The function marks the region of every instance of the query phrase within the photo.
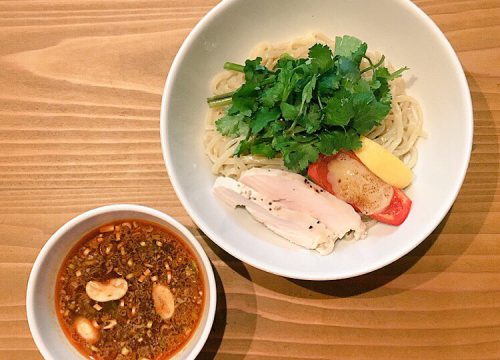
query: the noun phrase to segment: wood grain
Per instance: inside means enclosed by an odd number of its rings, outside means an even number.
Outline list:
[[[214,328],[200,358],[244,359],[500,359],[500,199],[499,188],[500,82],[500,2],[496,0],[417,0],[417,4],[436,21],[456,49],[465,69],[473,97],[475,125],[473,154],[464,185],[452,210],[434,233],[409,255],[377,272],[349,280],[320,283],[294,281],[268,274],[244,264],[223,252],[196,228],[181,206],[170,184],[163,164],[159,140],[159,110],[165,73],[184,38],[203,15],[216,4],[216,0],[179,0],[159,1],[117,0],[43,1],[0,1],[0,359],[42,359],[31,338],[25,315],[25,287],[32,264],[40,248],[56,229],[76,214],[100,205],[122,202],[144,204],[170,213],[190,228],[202,242],[216,268],[218,282],[219,302]]]

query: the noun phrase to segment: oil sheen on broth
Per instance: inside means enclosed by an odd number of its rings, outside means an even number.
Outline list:
[[[167,359],[180,350],[194,332],[201,316],[205,297],[201,269],[193,254],[175,233],[156,224],[137,220],[123,220],[104,225],[86,235],[72,248],[59,271],[56,289],[56,308],[60,323],[69,340],[79,351],[90,359],[103,360],[147,359],[152,360]]]

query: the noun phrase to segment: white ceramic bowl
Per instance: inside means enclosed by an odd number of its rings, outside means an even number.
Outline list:
[[[28,284],[26,301],[28,322],[34,340],[39,350],[46,360],[57,360],[86,359],[68,340],[59,323],[55,310],[55,292],[56,276],[65,257],[78,240],[85,234],[103,224],[122,219],[140,219],[150,221],[164,226],[178,234],[190,248],[203,268],[205,291],[207,297],[201,320],[195,333],[181,351],[177,353],[174,359],[195,359],[203,346],[210,332],[214,317],[216,305],[216,286],[211,264],[202,247],[190,232],[181,224],[169,216],[157,210],[142,206],[121,204],[101,207],[86,212],[74,218],[65,224],[52,235],[42,249],[35,262],[31,272]]]
[[[427,15],[411,2],[406,0],[271,0],[223,0],[198,24],[185,41],[172,64],[164,90],[161,112],[161,135],[164,159],[173,185],[182,203],[197,225],[216,243],[234,256],[262,270],[292,278],[322,280],[346,278],[376,270],[405,255],[423,241],[443,219],[457,196],[465,175],[471,151],[473,128],[471,99],[465,76],[456,54],[443,34]],[[243,62],[255,44],[261,41],[284,41],[313,31],[321,31],[332,37],[346,34],[353,35],[368,43],[369,49],[381,51],[396,66],[407,66],[411,69],[405,76],[409,85],[408,93],[419,99],[424,111],[424,127],[429,137],[418,144],[419,158],[415,171],[416,177],[407,193],[413,201],[413,207],[405,223],[397,228],[380,224],[371,229],[367,238],[357,242],[339,242],[333,254],[324,257],[289,244],[256,222],[244,211],[232,211],[216,199],[210,190],[215,177],[211,174],[209,159],[203,154],[202,137],[207,109],[205,98],[211,95],[209,85],[213,76],[221,70],[225,61]]]

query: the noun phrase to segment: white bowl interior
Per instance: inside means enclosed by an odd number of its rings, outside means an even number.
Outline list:
[[[376,1],[356,0],[313,0],[309,1],[291,0],[227,0],[219,4],[191,33],[173,63],[165,89],[162,105],[162,146],[170,178],[181,201],[198,226],[221,247],[242,260],[266,271],[294,278],[326,280],[350,277],[377,269],[401,257],[423,241],[439,223],[451,206],[462,183],[468,163],[472,141],[472,110],[469,91],[462,68],[452,48],[434,23],[409,0],[380,0]],[[285,41],[313,31],[321,31],[330,36],[348,34],[356,36],[368,43],[369,50],[379,50],[396,66],[408,66],[411,70],[405,75],[409,93],[420,101],[424,114],[424,127],[428,137],[418,143],[419,156],[414,183],[406,192],[414,202],[410,215],[403,225],[396,227],[379,224],[371,229],[367,238],[357,242],[339,241],[333,254],[324,257],[291,245],[256,222],[243,210],[234,211],[219,202],[210,191],[215,177],[210,172],[210,163],[203,150],[202,137],[207,109],[205,98],[211,95],[209,85],[214,75],[221,71],[224,61],[243,62],[255,44],[261,41]]]
[[[215,309],[215,281],[209,260],[196,240],[184,227],[171,218],[155,210],[135,205],[113,205],[89,211],[72,220],[57,231],[49,240],[42,250],[30,276],[28,287],[27,306],[28,318],[31,332],[42,354],[47,360],[72,359],[87,359],[77,351],[67,338],[59,324],[55,310],[55,294],[56,276],[65,257],[76,242],[91,230],[104,224],[121,219],[136,219],[150,221],[164,226],[180,236],[189,247],[203,269],[206,300],[202,317],[196,331],[183,349],[175,355],[174,359],[194,359],[204,343],[212,325]]]

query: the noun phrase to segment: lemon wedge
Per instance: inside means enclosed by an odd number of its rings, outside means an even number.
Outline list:
[[[354,151],[356,155],[366,167],[382,180],[391,185],[401,189],[407,187],[412,182],[413,174],[411,170],[397,157],[376,142],[365,137],[361,136],[362,147],[355,151]]]

